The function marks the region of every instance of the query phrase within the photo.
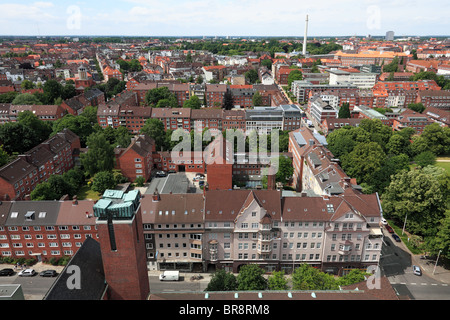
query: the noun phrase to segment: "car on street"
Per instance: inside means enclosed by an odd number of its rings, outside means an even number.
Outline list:
[[[59,274],[54,270],[45,270],[41,272],[38,274],[42,277],[55,277]]]
[[[388,225],[385,225],[386,230],[390,233],[394,233],[394,232],[393,228]]]
[[[414,274],[418,276],[421,276],[422,275],[422,271],[421,271],[420,267],[419,267],[415,265],[412,266],[413,271],[413,275]]]
[[[157,171],[155,176],[158,177],[166,177],[167,175],[165,171]]]
[[[34,269],[27,269],[23,270],[19,272],[18,276],[23,277],[28,277],[33,276],[37,273],[36,272]]]
[[[399,236],[394,233],[393,232],[392,237],[396,242],[401,242],[401,240]]]
[[[6,268],[1,270],[0,271],[0,276],[11,276],[15,274],[14,270],[10,268]]]

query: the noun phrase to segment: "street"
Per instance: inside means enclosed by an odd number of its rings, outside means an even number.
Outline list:
[[[427,275],[433,268],[422,269],[422,276],[413,275],[412,267],[413,263],[411,254],[403,249],[403,245],[395,243],[390,236],[383,230],[385,233],[384,244],[382,248],[382,255],[380,261],[380,266],[384,275],[388,278],[395,291],[400,295],[407,296],[411,299],[418,300],[450,300],[450,285],[436,280]]]

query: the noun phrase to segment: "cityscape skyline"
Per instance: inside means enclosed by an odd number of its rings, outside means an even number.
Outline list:
[[[190,2],[183,0],[170,0],[163,2],[152,0],[123,0],[111,2],[103,1],[88,2],[80,1],[74,2],[63,0],[58,2],[21,0],[9,3],[0,4],[3,17],[0,21],[1,35],[22,36],[120,36],[167,37],[182,36],[186,37],[205,36],[234,37],[238,36],[257,37],[265,36],[270,37],[281,36],[302,38],[304,29],[305,17],[309,15],[309,37],[328,37],[361,35],[384,36],[387,31],[394,31],[396,37],[413,36],[446,36],[445,31],[450,29],[447,17],[450,11],[450,5],[443,1],[433,0],[426,3],[415,2],[411,4],[403,0],[398,0],[390,2],[382,0],[368,0],[357,3],[351,1],[311,3],[305,4],[290,0],[279,0],[275,6],[272,2],[251,0],[239,1],[234,0],[216,1],[197,0]],[[440,10],[429,10],[433,8]]]

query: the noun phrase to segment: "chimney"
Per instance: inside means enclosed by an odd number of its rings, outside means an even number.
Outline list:
[[[157,188],[156,188],[153,194],[152,200],[154,201],[152,202],[156,202],[160,201],[160,195]]]
[[[304,57],[306,56],[306,52],[307,38],[308,21],[308,15],[306,15],[305,27],[304,40],[303,45],[303,49],[302,53]]]
[[[74,195],[72,199],[72,205],[74,205],[74,206],[78,204],[77,195]]]
[[[314,140],[313,139],[309,139],[309,144],[310,146],[314,145]]]

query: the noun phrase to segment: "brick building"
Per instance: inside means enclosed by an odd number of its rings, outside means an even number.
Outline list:
[[[108,300],[146,300],[150,292],[147,265],[145,242],[143,230],[143,224],[140,201],[141,196],[139,191],[130,191],[127,193],[115,190],[106,190],[101,199],[95,203],[93,209],[97,227],[106,282],[108,283]]]
[[[51,174],[62,174],[66,172],[74,166],[74,161],[77,154],[76,150],[80,149],[80,139],[68,129],[64,130],[35,147],[4,166],[0,170],[0,195],[5,200],[23,200],[35,187],[39,182],[46,181]]]
[[[139,177],[143,177],[145,182],[150,178],[153,167],[153,154],[156,150],[155,140],[143,134],[132,138],[130,145],[117,156],[117,166],[121,171],[121,173],[131,181],[135,181]]]

